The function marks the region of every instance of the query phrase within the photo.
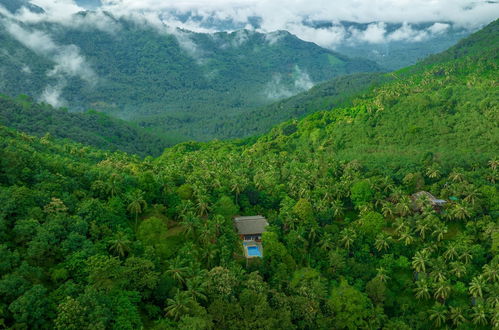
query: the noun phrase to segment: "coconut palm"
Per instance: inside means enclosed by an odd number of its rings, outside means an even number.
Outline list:
[[[124,257],[126,253],[130,250],[130,246],[131,242],[126,234],[121,231],[120,231],[115,234],[115,235],[111,241],[110,242],[111,246],[110,244],[109,251],[113,251],[121,257]]]
[[[469,206],[459,203],[457,203],[452,206],[450,214],[451,214],[453,218],[460,220],[464,220],[470,217],[471,216],[471,212],[468,207]]]
[[[464,249],[459,258],[460,260],[464,261],[465,264],[468,264],[473,258],[473,257],[467,249]]]
[[[430,297],[430,287],[428,281],[424,278],[415,282],[416,286],[414,289],[415,294],[416,298],[420,300],[425,299],[429,299]]]
[[[460,307],[453,307],[451,306],[449,310],[449,318],[451,321],[454,327],[459,327],[459,326],[467,321],[464,315],[463,309]]]
[[[443,256],[447,261],[449,260],[453,260],[458,257],[458,253],[457,246],[455,243],[452,243],[448,245],[446,250],[443,254]]]
[[[492,263],[484,265],[483,268],[483,273],[485,278],[490,282],[498,282],[499,280],[499,262],[492,262]]]
[[[144,198],[144,192],[140,190],[137,189],[132,192],[128,195],[129,204],[127,208],[127,210],[135,216],[135,229],[137,229],[138,221],[138,215],[144,211],[144,210],[147,206],[147,204]]]
[[[465,265],[461,262],[457,261],[450,263],[451,269],[451,273],[455,275],[457,278],[461,278],[462,276],[466,274],[467,270]]]
[[[451,287],[449,283],[446,281],[440,281],[436,283],[435,284],[435,290],[434,295],[435,299],[440,299],[438,300],[445,301],[449,296],[451,291]]]
[[[347,228],[342,231],[340,241],[345,248],[349,250],[351,246],[354,242],[356,238],[356,233],[353,229],[349,228]]]
[[[471,321],[472,319],[473,324],[481,326],[483,326],[487,324],[487,312],[484,305],[482,303],[472,307]]]
[[[465,179],[465,177],[461,168],[457,168],[459,169],[453,169],[451,173],[449,175],[449,179],[450,179],[454,182],[463,182]]]
[[[446,321],[448,311],[445,305],[438,303],[437,302],[431,310],[430,309],[430,313],[429,317],[434,323],[436,327],[441,327]]]
[[[480,276],[476,276],[471,280],[470,284],[469,289],[470,294],[475,298],[479,298],[477,297],[483,298],[483,292],[485,288],[486,284],[485,277],[484,279],[483,275],[478,275]]]
[[[427,167],[426,173],[425,173],[428,178],[435,179],[439,177],[440,177],[441,173],[440,169],[438,165],[435,164],[428,168]]]
[[[415,240],[411,233],[409,228],[407,226],[406,228],[400,235],[400,236],[399,240],[403,241],[405,246],[411,245],[414,241]]]
[[[421,251],[418,251],[413,258],[412,262],[412,266],[418,273],[421,272],[426,272],[426,265],[428,262],[428,254]]]
[[[206,292],[205,288],[206,284],[205,280],[201,277],[200,276],[196,276],[191,278],[186,281],[187,292],[189,293],[191,297],[197,301],[206,301],[207,297],[206,296]]]
[[[195,302],[189,292],[184,291],[180,291],[175,294],[174,298],[168,298],[166,302],[167,306],[165,309],[166,316],[170,317],[177,322],[183,315],[188,315],[192,308]]]
[[[381,233],[377,235],[375,242],[375,248],[379,251],[386,250],[389,248],[390,236],[384,233]]]
[[[429,223],[426,218],[421,218],[416,221],[416,232],[418,232],[421,238],[424,240],[427,232],[431,231],[431,227]]]
[[[378,278],[381,282],[386,283],[390,278],[387,274],[387,270],[382,267],[378,267],[380,268],[377,268],[377,273],[376,278]]]
[[[383,215],[388,218],[392,218],[394,216],[395,212],[395,208],[393,204],[389,202],[385,202],[384,204],[383,202],[382,211]]]
[[[171,260],[165,273],[170,275],[174,280],[181,284],[185,283],[185,277],[189,269],[189,268],[185,266],[182,260],[178,255],[175,259]]]
[[[448,232],[448,229],[446,225],[442,223],[437,223],[432,233],[433,236],[436,237],[437,241],[441,241],[446,233]]]

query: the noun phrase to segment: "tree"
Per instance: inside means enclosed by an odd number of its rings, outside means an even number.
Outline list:
[[[185,277],[187,273],[188,269],[189,268],[185,266],[183,261],[180,256],[177,256],[177,257],[170,261],[168,267],[168,268],[165,273],[170,275],[176,282],[182,285],[185,281]]]
[[[124,257],[126,253],[130,250],[130,246],[131,242],[126,234],[121,231],[117,232],[114,237],[110,242],[110,245],[109,250],[114,252],[120,257]]]
[[[418,251],[413,258],[412,263],[413,268],[418,272],[426,272],[426,265],[428,261],[428,254],[423,251]]]
[[[486,282],[482,274],[473,278],[470,283],[469,290],[470,294],[475,298],[479,298],[477,297],[483,298],[483,292],[485,288],[486,284]]]
[[[372,306],[368,298],[362,293],[344,281],[342,281],[338,287],[332,289],[331,297],[328,301],[328,305],[334,317],[334,322],[336,327],[342,329],[355,329],[367,327],[367,322],[369,318],[373,316],[373,311]]]
[[[449,283],[446,281],[438,281],[435,285],[435,290],[434,295],[435,299],[440,299],[438,300],[445,301],[449,296],[451,291],[451,287]]]
[[[455,307],[451,306],[449,312],[449,318],[451,321],[454,327],[459,327],[459,326],[467,321],[463,314],[463,309],[460,307]]]
[[[416,282],[416,287],[414,290],[416,298],[420,300],[425,299],[429,299],[430,297],[430,287],[427,280],[423,278],[417,281]]]
[[[472,313],[471,315],[473,324],[485,326],[487,323],[487,313],[484,305],[483,304],[479,304],[477,305],[472,307]]]
[[[384,233],[379,233],[376,238],[375,243],[375,247],[380,253],[382,250],[386,250],[389,248],[390,236]]]
[[[189,315],[189,314],[193,307],[195,303],[194,299],[192,297],[188,292],[184,291],[178,291],[173,298],[168,298],[166,301],[167,307],[165,308],[166,316],[173,318],[173,320],[178,321],[181,317],[185,315]]]
[[[128,198],[129,204],[127,208],[127,210],[135,216],[135,228],[137,231],[138,219],[138,215],[142,213],[147,206],[147,204],[145,200],[144,199],[144,192],[138,189],[128,194]]]
[[[430,309],[430,313],[429,317],[434,323],[436,327],[441,327],[446,321],[448,311],[445,305],[438,303],[437,302],[431,310]]]
[[[357,236],[356,232],[353,229],[349,228],[345,228],[341,233],[341,238],[340,240],[342,244],[346,249],[350,249],[350,248],[354,242]]]

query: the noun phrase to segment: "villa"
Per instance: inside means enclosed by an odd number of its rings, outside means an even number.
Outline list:
[[[240,237],[243,242],[244,253],[246,258],[263,257],[263,248],[261,242],[261,238],[263,233],[268,225],[267,220],[262,216],[258,215],[256,216],[243,216],[234,218],[234,223],[238,233]]]

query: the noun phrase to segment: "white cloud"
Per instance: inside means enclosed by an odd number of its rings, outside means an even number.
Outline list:
[[[20,26],[19,24],[5,20],[1,21],[5,27],[8,33],[24,45],[33,51],[54,61],[56,65],[48,74],[50,76],[57,76],[63,74],[78,77],[91,84],[95,82],[96,76],[94,72],[83,56],[81,55],[78,47],[74,45],[57,45],[48,34],[37,30],[29,30]]]
[[[54,86],[50,85],[46,87],[39,98],[39,101],[41,101],[49,104],[55,107],[61,107],[65,105],[66,105],[66,101],[62,98],[61,94],[64,87],[64,84],[59,84]]]
[[[286,98],[297,94],[304,91],[308,90],[314,86],[314,84],[307,73],[301,69],[297,65],[294,67],[293,80],[292,84],[288,83],[284,81],[281,74],[274,74],[269,82],[266,84],[264,93],[265,97],[271,100],[276,100]]]

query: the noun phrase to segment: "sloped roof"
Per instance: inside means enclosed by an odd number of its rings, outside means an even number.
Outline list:
[[[234,218],[234,222],[239,234],[243,235],[256,234],[260,234],[264,232],[265,228],[268,224],[267,220],[261,215],[255,216],[243,216]]]
[[[414,199],[421,198],[424,196],[427,197],[432,204],[441,205],[445,204],[447,202],[446,200],[438,199],[430,193],[425,191],[421,191],[414,194],[413,193],[413,197]]]

